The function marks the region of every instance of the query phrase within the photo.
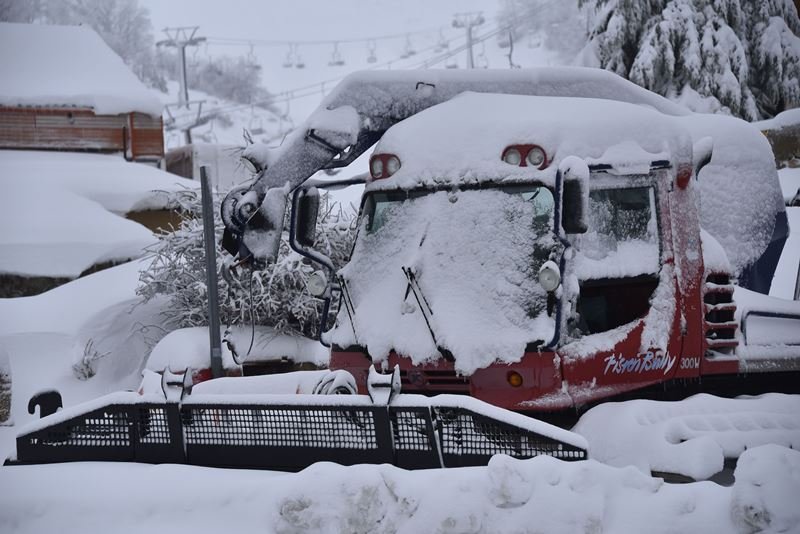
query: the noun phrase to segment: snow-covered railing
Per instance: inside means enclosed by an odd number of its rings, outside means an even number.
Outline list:
[[[396,395],[387,403],[377,402],[364,395],[189,395],[180,402],[153,402],[153,398],[130,393],[118,393],[44,417],[23,430],[17,440],[17,464],[77,461],[129,461],[298,471],[323,460],[348,465],[363,463],[389,463],[408,469],[486,465],[494,454],[503,453],[522,460],[544,454],[565,460],[586,459],[586,443],[582,437],[548,424],[494,407],[472,398],[448,395],[429,398],[417,395]]]

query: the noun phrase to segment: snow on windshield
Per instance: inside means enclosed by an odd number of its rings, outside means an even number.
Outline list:
[[[439,191],[403,200],[404,193],[375,193],[365,209],[373,214],[363,218],[352,261],[340,272],[348,286],[355,310],[353,326],[344,310],[339,315],[340,323],[333,333],[332,341],[342,346],[357,344],[365,346],[375,361],[382,361],[392,349],[418,363],[438,358],[437,345],[452,352],[457,372],[469,374],[496,361],[514,362],[521,358],[528,343],[538,341],[550,342],[554,332],[554,322],[546,310],[547,295],[537,282],[538,269],[548,259],[557,242],[552,232],[554,199],[549,189],[539,186],[521,186],[502,190]],[[403,267],[411,273],[418,286],[411,287]]]
[[[606,189],[595,190],[590,193],[587,233],[570,237],[576,249],[575,262],[575,272],[580,280],[607,278],[618,278],[658,273],[659,267],[659,247],[655,205],[653,188],[645,187]]]

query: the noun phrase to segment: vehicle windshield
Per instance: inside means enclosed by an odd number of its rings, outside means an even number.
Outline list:
[[[419,361],[437,357],[439,347],[449,350],[456,360],[456,369],[468,373],[497,361],[513,361],[521,357],[527,343],[551,341],[555,322],[547,313],[547,294],[538,283],[538,270],[544,262],[555,257],[558,242],[553,231],[554,195],[546,186],[523,185],[511,187],[419,192],[372,192],[365,201],[360,230],[351,261],[341,272],[349,287],[355,311],[353,328],[340,329],[355,333],[357,343],[366,346],[374,359],[382,359],[391,349]],[[414,295],[404,269],[413,273],[420,296]],[[423,314],[429,315],[430,333]]]

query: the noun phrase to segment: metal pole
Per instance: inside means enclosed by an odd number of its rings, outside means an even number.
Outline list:
[[[798,269],[795,287],[794,294],[794,299],[795,301],[800,300],[800,262],[798,262]]]
[[[467,69],[474,69],[473,45],[472,32],[472,25],[467,25],[467,40],[468,54],[467,61],[468,59]]]
[[[187,73],[186,62],[186,44],[181,42],[178,46],[179,64],[179,107],[184,107],[188,109],[188,100],[189,102],[188,93]]]
[[[467,68],[474,69],[473,42],[472,28],[484,24],[484,19],[481,12],[471,12],[469,13],[456,13],[454,16],[453,27],[458,28],[465,28],[466,32],[467,64]]]
[[[186,55],[186,46],[197,46],[207,39],[204,37],[194,37],[200,27],[196,26],[190,27],[164,28],[163,32],[167,35],[168,39],[157,42],[156,46],[167,46],[176,48],[178,56],[179,66],[179,70],[178,74],[179,82],[178,107],[183,107],[189,110],[189,102],[187,72]],[[198,124],[197,123],[183,130],[186,144],[192,144],[191,128]]]
[[[218,295],[214,219],[213,204],[210,183],[206,166],[201,166],[200,168],[204,240],[208,304],[210,352],[210,358],[212,377],[217,378],[223,375],[221,352],[220,325],[218,309]]]

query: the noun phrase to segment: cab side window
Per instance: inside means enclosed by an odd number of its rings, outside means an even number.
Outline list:
[[[577,327],[584,334],[602,332],[630,322],[646,314],[649,307],[649,300],[657,285],[660,266],[659,236],[655,206],[655,194],[652,187],[635,187],[631,188],[613,188],[594,190],[590,193],[589,212],[589,228],[586,234],[575,236],[574,242],[576,249],[575,266],[580,286]]]

